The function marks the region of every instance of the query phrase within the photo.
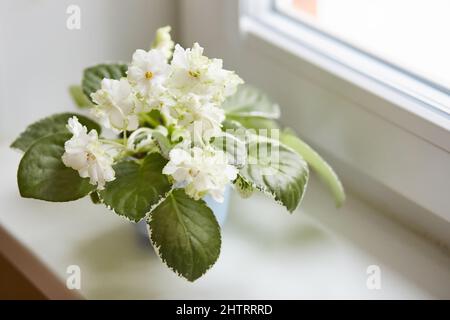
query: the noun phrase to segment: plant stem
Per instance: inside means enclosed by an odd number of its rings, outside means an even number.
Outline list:
[[[126,148],[127,144],[127,132],[125,129],[123,132],[123,144]]]
[[[125,148],[125,146],[121,143],[117,142],[113,140],[105,139],[99,139],[100,142],[107,144],[113,145],[120,148]]]

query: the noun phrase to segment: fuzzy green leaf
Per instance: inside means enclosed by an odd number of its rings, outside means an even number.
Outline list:
[[[230,164],[237,167],[241,167],[245,164],[247,153],[246,146],[244,141],[245,137],[238,137],[230,133],[226,133],[224,132],[221,136],[215,137],[211,144],[213,147],[226,153],[228,162]]]
[[[73,85],[69,87],[69,93],[77,107],[82,108],[87,108],[92,106],[93,104],[92,103],[89,99],[84,93],[80,85]]]
[[[293,149],[301,155],[310,166],[314,169],[329,188],[334,197],[337,206],[340,207],[345,201],[345,192],[342,184],[337,175],[328,163],[315,151],[308,145],[296,136],[294,132],[287,130],[281,134],[280,138],[281,142]]]
[[[74,113],[60,113],[40,120],[28,126],[24,132],[11,144],[11,148],[19,149],[25,151],[36,141],[44,137],[52,135],[56,133],[70,133],[66,127],[69,118],[76,116],[81,124],[86,126],[88,130],[95,129],[100,135],[101,127],[97,123],[84,116]]]
[[[246,117],[232,116],[228,116],[226,117],[227,121],[226,125],[229,126],[230,124],[235,126],[237,121],[240,125],[248,129],[253,129],[257,130],[262,129],[279,129],[279,127],[276,121],[274,120],[261,117]]]
[[[152,213],[149,220],[150,238],[154,247],[163,261],[173,270],[178,274],[190,281],[194,281],[203,275],[216,261],[219,255],[221,243],[220,228],[212,211],[208,208],[203,200],[196,201],[186,195],[182,189],[177,189],[172,192]]]
[[[225,131],[232,130],[229,132],[233,132],[234,130],[238,130],[245,129],[245,127],[238,121],[232,119],[226,118],[222,123],[222,130]]]
[[[241,85],[235,94],[227,99],[222,105],[225,111],[228,116],[245,117],[260,117],[274,119],[279,118],[280,114],[279,106],[276,103],[272,102],[270,98],[260,90],[248,85]]]
[[[101,81],[105,78],[118,80],[123,77],[126,77],[126,72],[128,68],[126,64],[101,64],[85,69],[83,75],[82,84],[82,88],[85,95],[92,101],[91,94],[97,91],[101,86]]]
[[[291,212],[297,208],[301,201],[305,192],[309,175],[308,167],[305,161],[294,151],[275,140],[265,139],[259,137],[249,143],[248,149],[249,153],[247,165],[240,169],[240,175],[248,182],[258,189],[266,193],[271,195]]]
[[[114,166],[116,176],[115,180],[107,183],[104,190],[99,191],[99,195],[103,202],[118,214],[126,217],[131,220],[138,222],[157,204],[162,200],[171,187],[166,175],[162,174],[162,170],[167,161],[158,153],[150,153],[140,164],[134,160],[128,160],[120,162]]]
[[[89,183],[89,179],[84,179],[79,176],[78,172],[64,165],[61,158],[64,152],[64,142],[71,138],[71,134],[63,133],[57,133],[40,139],[31,146],[25,153],[20,163],[17,176],[19,189],[21,196],[27,198],[32,198],[49,201],[62,202],[75,200],[84,197],[96,188]]]
[[[98,192],[94,191],[95,192],[91,192],[90,195],[91,202],[94,204],[101,204],[101,199],[99,197]]]

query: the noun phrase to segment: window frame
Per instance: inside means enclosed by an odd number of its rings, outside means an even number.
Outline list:
[[[450,120],[450,89],[444,85],[438,83],[412,71],[406,69],[363,49],[358,47],[357,43],[353,44],[334,35],[319,25],[314,23],[312,19],[305,14],[293,12],[284,0],[268,0],[265,5],[266,11],[270,11],[275,15],[286,18],[298,25],[299,24],[305,29],[311,30],[315,38],[313,41],[309,41],[309,47],[315,47],[316,52],[321,52],[331,59],[346,66],[346,67],[364,75],[420,102],[427,108],[431,109],[440,114],[446,119]],[[304,40],[297,33],[293,37],[296,41],[300,41]],[[317,43],[319,38],[324,45]],[[342,54],[337,55],[335,51]],[[285,34],[289,36],[289,31]],[[387,74],[390,78],[386,79]]]
[[[300,22],[280,11],[273,2],[277,0],[243,0],[243,4],[241,24],[242,28],[245,33],[256,35],[262,39],[275,45],[286,48],[281,42],[291,42],[309,51],[316,57],[312,62],[344,79],[360,86],[367,91],[378,95],[391,103],[393,108],[406,110],[394,117],[392,113],[372,107],[372,111],[436,145],[450,152],[450,91],[406,71],[340,40],[308,24]],[[410,114],[416,117],[414,125],[404,119]],[[273,33],[262,36],[260,32],[264,28],[272,29]],[[383,79],[386,74],[390,75],[389,80]],[[289,48],[291,52],[298,54],[295,49]],[[428,133],[433,129],[433,134]],[[359,80],[355,82],[355,76]],[[284,37],[284,41],[279,40]]]
[[[419,101],[329,59],[292,37],[284,35],[277,28],[268,8],[270,0],[231,0],[225,1],[179,0],[181,39],[185,46],[197,41],[205,46],[206,54],[224,58],[226,67],[236,70],[245,80],[264,89],[280,103],[283,109],[281,122],[294,128],[302,138],[318,150],[336,169],[348,191],[373,204],[402,222],[446,243],[450,244],[450,197],[446,196],[446,190],[450,190],[450,122],[439,113],[424,107]],[[298,26],[285,19],[283,23],[284,30],[296,34]]]

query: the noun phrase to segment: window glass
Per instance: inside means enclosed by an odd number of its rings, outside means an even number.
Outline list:
[[[432,83],[447,93],[450,88],[450,0],[275,0],[276,9],[303,23],[309,24],[353,46],[394,65]]]

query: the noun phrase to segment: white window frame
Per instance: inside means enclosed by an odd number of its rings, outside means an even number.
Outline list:
[[[337,41],[333,41],[315,31],[301,25],[297,22],[287,18],[273,9],[272,0],[244,0],[245,7],[241,10],[244,17],[240,19],[241,29],[251,37],[256,36],[280,47],[304,59],[308,59],[313,63],[332,73],[361,87],[367,91],[378,95],[389,101],[393,111],[381,110],[375,105],[365,103],[363,104],[379,115],[392,121],[411,132],[441,147],[446,151],[450,151],[450,115],[448,111],[450,107],[450,96],[433,87],[375,59]],[[416,121],[412,124],[408,118],[412,114]],[[399,107],[406,112],[397,112]],[[303,50],[299,50],[301,46]]]
[[[345,65],[349,69],[356,73],[361,73],[375,82],[379,82],[408,97],[423,106],[411,111],[423,117],[427,117],[426,113],[421,112],[423,108],[434,111],[437,116],[429,120],[436,121],[438,125],[449,126],[450,114],[450,89],[445,86],[395,65],[360,48],[355,44],[347,43],[336,36],[316,23],[308,16],[292,9],[290,1],[280,0],[267,0],[258,2],[259,13],[255,14],[252,8],[247,15],[266,24],[276,27],[280,32],[309,47],[320,54],[325,54],[329,59]],[[249,1],[250,6],[254,6],[254,1]],[[264,9],[260,8],[262,4],[266,5]],[[303,25],[299,29],[299,24]]]
[[[320,54],[305,43],[305,38],[314,36],[294,22],[275,15],[267,8],[268,0],[229,0],[225,1],[179,0],[180,38],[184,44],[189,45],[196,41],[205,46],[208,55],[225,58],[225,65],[235,70],[249,82],[261,87],[274,97],[282,106],[282,122],[293,128],[308,142],[322,153],[337,170],[349,191],[371,202],[405,222],[445,242],[450,244],[450,196],[450,122],[443,113],[424,106],[423,101],[368,77]]]

